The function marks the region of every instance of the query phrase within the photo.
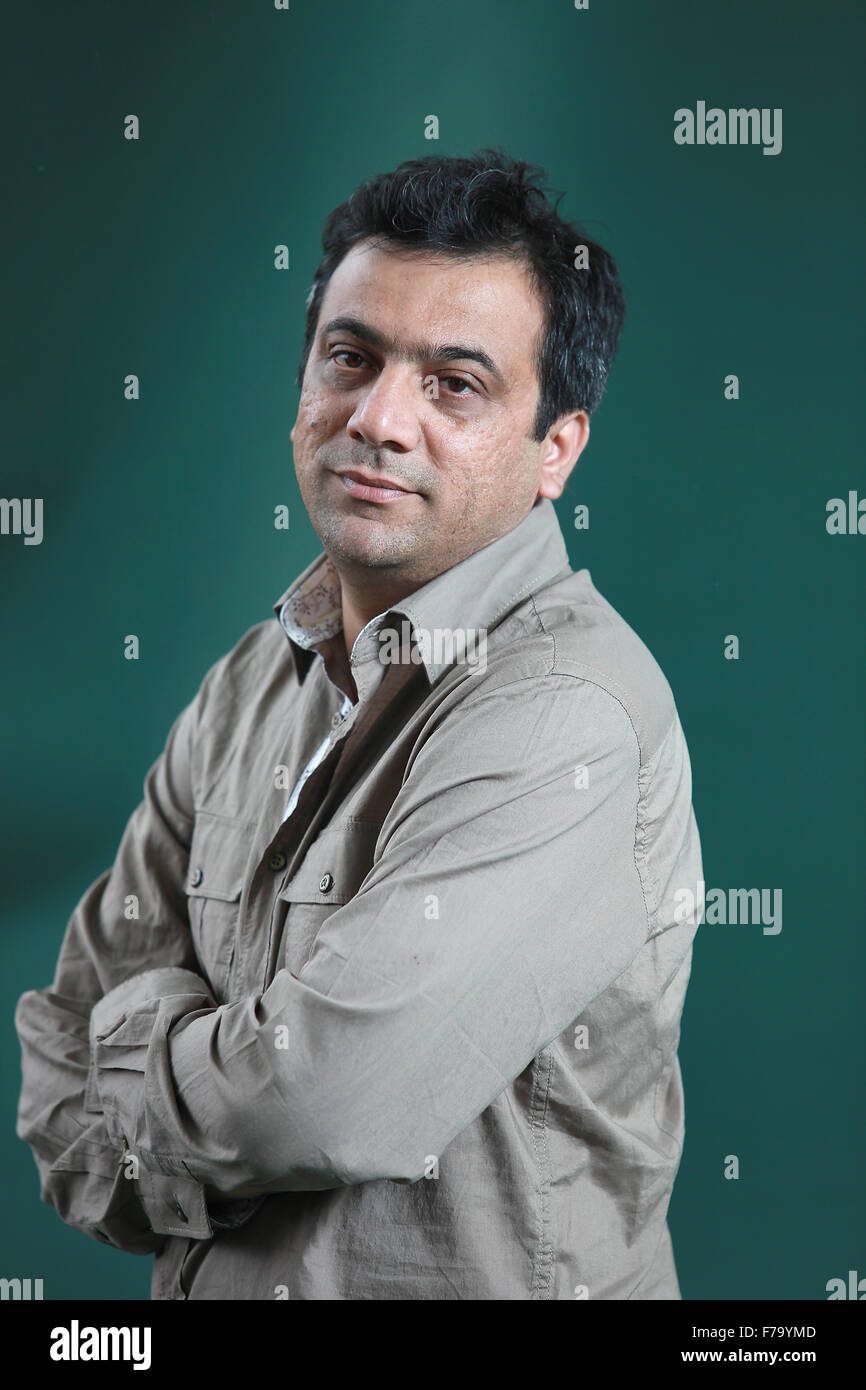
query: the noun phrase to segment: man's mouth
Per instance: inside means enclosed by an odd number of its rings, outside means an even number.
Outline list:
[[[394,480],[366,473],[361,470],[346,470],[337,475],[343,485],[350,494],[362,500],[377,502],[393,502],[419,494]]]

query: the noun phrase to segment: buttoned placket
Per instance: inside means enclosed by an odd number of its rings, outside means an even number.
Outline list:
[[[347,694],[341,690],[342,703],[331,719],[331,732],[317,751],[324,749],[324,757],[311,759],[295,784],[288,814],[284,812],[279,825],[262,851],[252,876],[242,892],[237,922],[235,977],[240,987],[265,989],[274,972],[276,955],[282,931],[277,922],[280,892],[289,879],[288,867],[308,832],[316,815],[317,802],[323,801],[327,786],[340,755],[339,747],[350,732],[373,684],[368,677],[360,683],[358,704],[353,705]],[[255,920],[261,922],[263,914],[267,923],[267,944],[263,969],[258,959],[257,933],[247,931],[247,923]],[[273,824],[273,798],[269,798],[269,805],[264,806],[256,832],[259,844]],[[321,652],[317,652],[323,674],[334,691],[340,690],[327,674]],[[285,760],[282,750],[275,750],[277,766]]]
[[[341,798],[339,793],[359,744],[385,712],[399,691],[422,668],[407,660],[385,666],[380,661],[374,628],[382,622],[385,615],[381,615],[364,628],[353,646],[352,655],[353,674],[359,694],[358,702],[350,707],[330,736],[333,743],[327,754],[302,784],[292,814],[283,821],[265,852],[264,862],[273,866],[271,873],[287,870],[276,885],[272,887],[265,968],[259,984],[264,991],[273,978],[281,946],[281,934],[274,930],[280,895],[302,862],[309,846]],[[332,873],[326,872],[320,880],[320,892],[327,894],[337,886]],[[352,752],[344,761],[344,753],[351,742]]]

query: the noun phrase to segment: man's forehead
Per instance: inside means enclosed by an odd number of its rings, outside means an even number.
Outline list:
[[[528,266],[523,260],[490,251],[463,257],[432,249],[368,240],[353,246],[333,272],[322,300],[319,322],[320,332],[336,316],[356,317],[394,337],[400,336],[400,324],[411,311],[414,287],[417,306],[434,297],[433,311],[438,328],[450,319],[466,321],[471,317],[476,338],[480,328],[502,340],[513,337],[521,342],[521,357],[527,348],[526,331],[540,329],[544,312]],[[385,314],[385,300],[375,292],[388,281],[396,291],[392,305]],[[443,275],[447,279],[448,295],[442,295]]]
[[[328,287],[390,277],[409,280],[429,272],[439,277],[445,276],[455,283],[463,282],[469,288],[492,282],[500,286],[509,284],[521,290],[530,303],[537,298],[528,263],[524,258],[497,251],[483,251],[470,254],[429,247],[417,247],[380,238],[369,238],[352,246],[332,273]]]

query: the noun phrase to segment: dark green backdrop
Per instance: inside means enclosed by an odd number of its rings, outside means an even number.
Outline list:
[[[865,1270],[863,1160],[864,565],[865,537],[826,534],[826,501],[865,486],[855,370],[863,320],[860,68],[865,15],[859,4],[593,0],[585,12],[568,0],[296,0],[282,13],[268,0],[188,4],[44,3],[7,14],[3,174],[9,191],[2,268],[8,309],[3,391],[7,422],[0,495],[44,498],[43,544],[0,535],[3,679],[2,1276],[43,1277],[46,1297],[147,1298],[151,1264],[79,1237],[41,1202],[31,1153],[13,1134],[20,1064],[12,1010],[23,989],[49,984],[66,920],[84,889],[109,863],[173,719],[217,656],[228,650],[320,549],[294,482],[290,440],[304,308],[325,215],[363,179],[430,151],[465,154],[492,143],[545,166],[568,214],[616,256],[629,300],[625,337],[588,446],[557,508],[572,557],[648,643],[671,682],[689,743],[707,886],[783,888],[783,931],[770,937],[757,926],[700,927],[681,1039],[688,1135],[670,1217],[684,1298],[825,1298],[827,1279]],[[783,109],[783,148],[676,146],[673,112],[697,104]],[[291,507],[290,533],[273,530],[273,507]],[[125,634],[140,635],[141,660],[123,660]],[[141,401],[124,401],[123,378],[140,375]],[[578,501],[590,505],[589,531],[570,525]],[[723,659],[723,638],[739,634],[740,660]],[[274,270],[273,247],[290,246],[290,270]],[[726,374],[740,376],[740,400],[723,399]],[[739,1155],[740,1180],[724,1180],[724,1156]],[[142,122],[137,143],[122,138],[128,113]],[[438,143],[423,138],[428,114],[440,120]]]

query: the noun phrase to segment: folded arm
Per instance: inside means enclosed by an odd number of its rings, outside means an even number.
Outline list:
[[[240,1198],[280,1191],[325,1189],[385,1178],[413,1183],[470,1122],[629,965],[647,938],[647,911],[635,858],[639,770],[638,742],[623,705],[599,686],[570,676],[554,675],[480,694],[441,721],[417,750],[384,825],[380,856],[353,899],[327,919],[300,974],[280,971],[265,991],[219,1007],[209,1005],[184,971],[162,976],[148,999],[145,979],[107,995],[94,1008],[91,1023],[95,1085],[114,1141],[125,1140],[148,1170],[191,1178],[204,1191]]]

